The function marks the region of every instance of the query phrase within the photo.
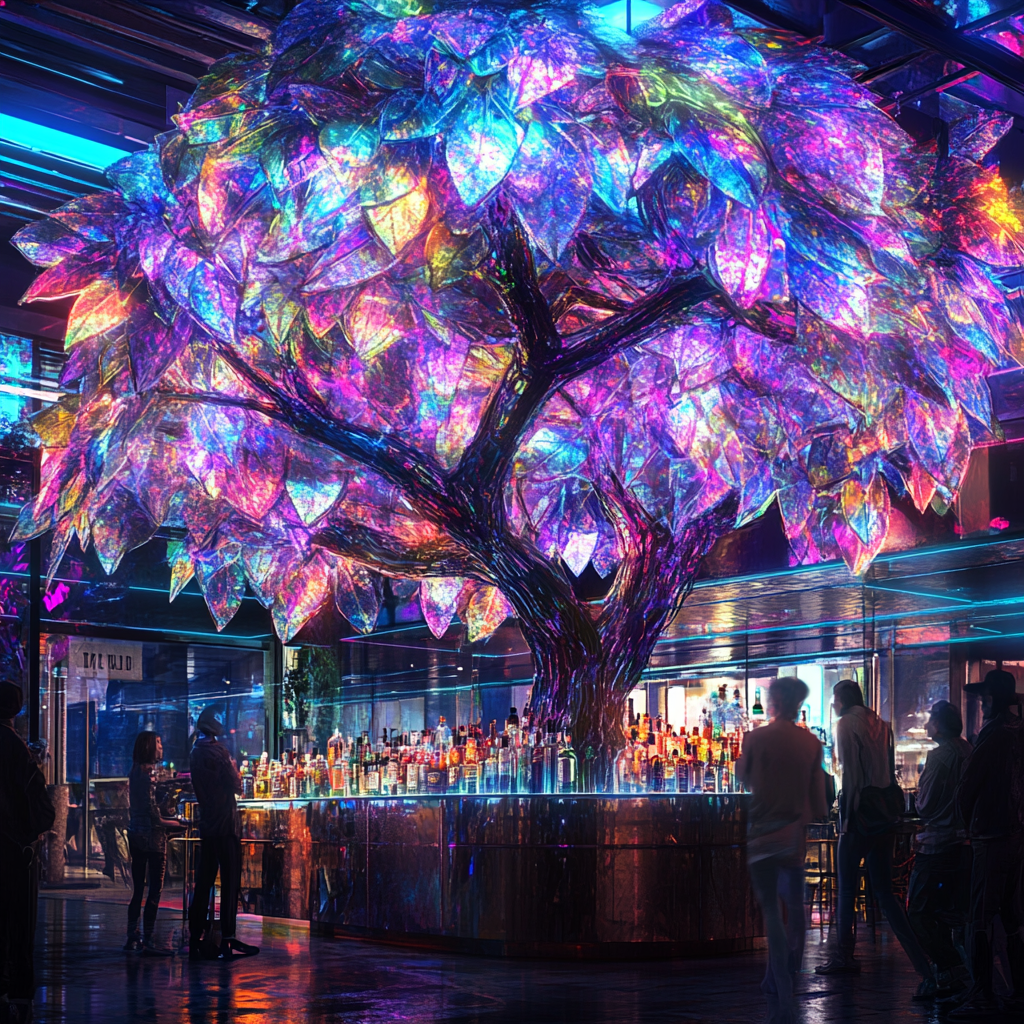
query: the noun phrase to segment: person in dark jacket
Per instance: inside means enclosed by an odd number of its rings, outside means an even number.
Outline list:
[[[1024,724],[1020,718],[1014,676],[1002,670],[992,670],[981,683],[968,684],[965,689],[981,697],[984,723],[975,748],[965,762],[957,796],[959,810],[971,841],[973,857],[968,935],[972,984],[962,1004],[949,1014],[952,1020],[998,1015],[1000,1007],[993,994],[993,920],[999,914],[1007,936],[1007,951],[1016,1003],[1024,997],[1024,939],[1022,935],[1021,898],[1022,852],[1024,848]]]
[[[947,701],[941,699],[932,706],[927,726],[928,736],[938,744],[929,754],[918,784],[917,808],[923,825],[915,840],[915,859],[908,892],[908,918],[924,949],[935,965],[936,975],[919,993],[918,998],[942,997],[965,989],[967,972],[953,939],[954,927],[962,931],[966,916],[967,879],[970,873],[970,850],[956,804],[956,794],[964,761],[971,753],[971,745],[962,737],[963,723],[960,711]]]
[[[236,795],[243,791],[237,768],[228,751],[216,738],[224,734],[224,726],[216,717],[214,707],[207,707],[200,716],[197,725],[198,738],[192,749],[190,764],[192,786],[199,805],[200,852],[193,896],[189,911],[189,960],[203,959],[202,935],[208,924],[210,895],[219,869],[221,880],[221,924],[222,940],[219,955],[220,959],[255,955],[260,948],[242,942],[235,936],[237,908],[241,878],[241,851]]]
[[[866,792],[889,787],[893,777],[892,735],[889,725],[864,705],[863,694],[856,680],[839,680],[833,690],[834,706],[838,719],[836,730],[836,749],[842,772],[842,788],[840,798],[839,840],[837,846],[838,898],[838,940],[828,960],[814,969],[819,974],[860,974],[860,965],[854,956],[855,942],[854,910],[861,860],[865,863],[875,897],[891,928],[922,980],[915,995],[928,990],[933,969],[908,920],[903,902],[894,895],[892,883],[895,834],[893,826],[878,831],[865,825],[860,806]]]
[[[156,767],[163,758],[162,739],[156,732],[142,731],[136,738],[133,751],[133,762],[129,775],[129,802],[130,812],[128,836],[134,894],[129,904],[126,951],[140,950],[149,955],[160,955],[168,952],[158,947],[153,937],[166,866],[167,830],[178,827],[176,820],[164,817],[156,801]],[[149,891],[143,918],[143,935],[139,934],[138,927],[147,873],[149,877]]]
[[[43,776],[25,744],[13,727],[13,720],[20,712],[23,700],[21,688],[4,680],[0,685],[0,985],[5,985],[9,1004],[9,1019],[20,1024],[31,1021],[35,986],[33,953],[38,883],[34,862],[36,840],[53,826],[55,813]]]

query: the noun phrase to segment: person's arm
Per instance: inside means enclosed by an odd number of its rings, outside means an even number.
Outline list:
[[[922,819],[927,820],[941,811],[946,801],[944,799],[950,779],[950,765],[937,747],[928,754],[925,767],[919,780],[916,804],[919,815]]]
[[[228,786],[234,794],[239,795],[243,793],[241,778],[234,761],[225,747],[220,746],[219,749],[221,764],[221,776],[225,786]]]
[[[164,817],[162,810],[156,799],[156,782],[152,768],[148,774],[147,787],[151,825],[166,828],[176,828],[180,825],[177,820]]]
[[[811,769],[810,790],[809,794],[810,800],[809,805],[813,821],[823,821],[827,818],[829,810],[826,797],[826,785],[825,774],[822,764],[822,745],[817,741],[814,760]]]
[[[29,807],[31,830],[37,838],[50,830],[54,823],[56,815],[54,807],[47,791],[45,779],[42,773],[26,750],[26,769],[25,790]]]
[[[755,738],[758,733],[751,731],[745,734],[740,756],[736,761],[735,770],[737,777],[742,784],[749,789],[753,788],[752,783],[754,756],[754,751],[758,742]]]
[[[987,783],[989,773],[988,769],[990,738],[973,750],[964,763],[956,794],[957,806],[962,820],[969,829],[973,814],[973,809],[981,792]]]

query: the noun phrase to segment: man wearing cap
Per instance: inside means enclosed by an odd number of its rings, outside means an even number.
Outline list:
[[[21,688],[7,681],[0,683],[0,985],[9,1009],[8,1019],[19,1024],[30,1021],[35,988],[33,954],[37,896],[37,875],[34,869],[34,842],[54,825],[55,811],[46,790],[45,780],[24,742],[14,729],[13,720],[20,712],[23,701]]]
[[[1024,937],[1021,933],[1021,874],[1024,843],[1024,726],[1019,715],[1014,676],[1002,670],[992,670],[981,683],[970,684],[964,689],[981,697],[984,723],[975,748],[965,763],[956,800],[972,846],[973,858],[968,938],[972,984],[963,1003],[949,1014],[952,1020],[964,1020],[997,1015],[1001,1010],[993,995],[993,920],[999,914],[1007,935],[1007,952],[1014,989],[1013,1003],[1024,998]]]
[[[929,754],[918,784],[917,808],[923,825],[915,840],[915,860],[908,892],[908,917],[921,944],[935,965],[936,972],[915,998],[941,997],[965,989],[967,972],[953,939],[953,926],[962,929],[965,922],[967,885],[970,869],[970,851],[956,804],[956,793],[964,761],[971,753],[971,745],[962,737],[963,723],[959,710],[947,701],[941,699],[932,706],[926,729],[929,737],[938,744]]]
[[[219,868],[221,879],[221,917],[222,941],[218,959],[255,955],[260,949],[242,942],[235,937],[237,908],[241,878],[241,851],[236,795],[242,792],[241,779],[229,752],[217,739],[225,731],[212,706],[205,708],[199,718],[196,730],[199,736],[193,747],[190,760],[191,781],[199,806],[200,851],[192,902],[189,911],[189,956],[191,961],[204,958],[200,941],[207,924],[210,896]]]

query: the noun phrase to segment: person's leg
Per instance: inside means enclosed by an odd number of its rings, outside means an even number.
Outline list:
[[[143,899],[147,862],[147,855],[134,838],[129,834],[129,849],[131,861],[131,874],[133,886],[133,893],[128,906],[127,925],[128,941],[124,949],[134,949],[138,936],[138,925]]]
[[[854,832],[846,832],[839,837],[837,851],[838,893],[838,946],[848,957],[853,955],[855,944],[854,921],[854,908],[859,878],[860,863],[863,857],[863,845],[862,838]]]
[[[253,955],[259,952],[259,948],[242,942],[236,938],[236,920],[241,878],[241,864],[242,852],[240,839],[233,836],[221,839],[221,920],[222,934],[221,957],[226,958],[237,955]]]
[[[143,919],[143,927],[144,941],[149,942],[154,932],[164,878],[166,859],[166,851],[157,847],[146,855],[148,873],[149,887]]]
[[[780,867],[777,858],[767,858],[749,865],[752,886],[762,912],[768,945],[768,968],[761,988],[769,998],[770,1020],[787,1020],[792,1018],[793,1002],[792,977],[790,973],[788,940],[779,902],[778,883]],[[778,1014],[772,1012],[772,995],[778,998]]]
[[[866,865],[874,892],[880,907],[889,924],[917,972],[924,978],[932,977],[932,970],[927,955],[918,940],[908,920],[903,906],[892,891],[892,865],[894,836],[890,834],[872,837],[865,856]]]
[[[235,937],[237,912],[241,878],[241,845],[238,837],[230,836],[219,839],[219,849],[221,869],[221,889],[220,912],[222,939],[229,939]]]
[[[8,978],[8,996],[10,1000],[29,1003],[35,994],[34,964],[33,960],[36,887],[32,863],[24,852],[6,840],[0,840],[3,850],[0,856],[0,888],[3,892],[0,902],[3,907],[7,935],[6,948],[6,971]]]
[[[952,930],[955,920],[956,877],[960,862],[959,848],[934,854],[917,854],[908,892],[907,917],[920,944],[939,971],[947,971],[961,964],[961,959],[953,944]]]
[[[779,895],[786,912],[787,945],[789,953],[789,968],[791,975],[797,975],[801,969],[806,934],[805,887],[805,872],[802,864],[791,863],[782,867],[779,877]]]
[[[195,873],[195,884],[191,903],[189,909],[189,936],[190,954],[198,949],[200,940],[208,924],[210,897],[218,869],[218,852],[215,839],[203,839],[199,844],[198,862]]]
[[[1013,998],[1017,1000],[1024,999],[1024,890],[1024,837],[1018,836],[1012,838],[1009,843],[1009,862],[1004,895],[1001,907],[1001,914],[1007,937],[1007,957],[1009,964],[1013,989]]]

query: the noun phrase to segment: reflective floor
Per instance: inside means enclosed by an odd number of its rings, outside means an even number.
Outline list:
[[[505,961],[423,953],[365,943],[311,938],[304,928],[250,917],[239,922],[240,938],[263,946],[260,956],[228,964],[191,964],[184,958],[158,959],[122,953],[125,909],[119,893],[43,895],[36,953],[39,978],[35,1019],[46,1024],[65,1022],[104,1024],[241,1021],[245,1024],[316,1022],[450,1024],[658,1024],[705,1021],[709,1024],[745,1024],[764,1020],[764,1005],[758,987],[764,967],[764,954],[696,961],[589,965],[528,961]],[[802,1011],[805,1022],[884,1021],[938,1021],[935,1011],[909,1000],[917,979],[889,933],[880,929],[872,942],[869,932],[858,944],[865,970],[858,979],[825,979],[807,972],[800,981]],[[162,909],[158,937],[170,944],[181,912]],[[821,959],[820,935],[810,934],[806,970]]]

